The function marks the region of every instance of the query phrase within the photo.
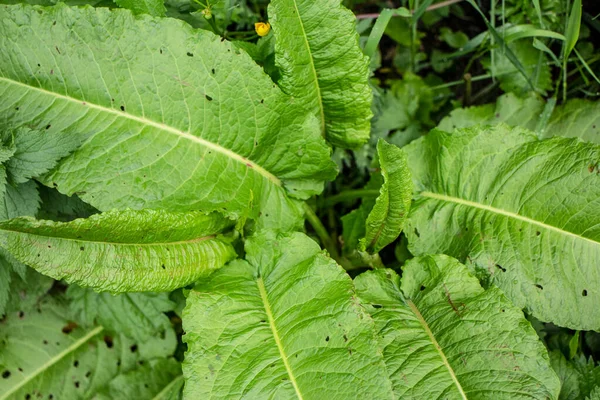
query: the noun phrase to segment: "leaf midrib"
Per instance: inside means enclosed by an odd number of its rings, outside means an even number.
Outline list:
[[[316,68],[314,62],[312,52],[304,26],[297,3],[297,0],[292,0],[295,9],[295,13],[298,19],[302,34],[309,57],[310,61],[311,70],[313,74],[314,79],[314,83],[317,93],[317,99],[319,107],[320,122],[322,135],[325,135],[325,119],[323,101]]]
[[[76,350],[95,336],[103,331],[105,327],[99,326],[77,340],[65,349],[49,359],[49,360],[31,374],[25,379],[15,386],[14,386],[0,398],[0,400],[8,399],[13,394],[28,384],[32,380],[36,378],[39,374],[48,369]]]
[[[600,245],[600,242],[560,228],[533,219],[519,214],[494,207],[456,197],[425,191],[420,193],[421,196],[475,208],[518,220],[534,225],[547,230],[559,233],[563,235],[573,237],[573,238],[590,242],[596,245]]]
[[[150,246],[171,245],[188,244],[200,242],[212,239],[215,239],[216,235],[210,235],[193,239],[170,242],[135,243],[131,242],[117,242],[94,240],[87,240],[83,238],[78,239],[74,238],[69,238],[57,236],[51,236],[47,234],[33,233],[14,229],[0,228],[0,232],[2,231],[45,238],[84,243],[106,245],[133,246]]]
[[[29,90],[37,91],[45,95],[57,98],[114,115],[121,118],[125,118],[138,123],[156,128],[183,138],[209,148],[226,156],[253,169],[278,186],[282,185],[281,181],[274,175],[259,165],[245,157],[233,151],[214,143],[193,135],[189,132],[183,131],[162,123],[151,120],[146,118],[133,115],[126,112],[110,108],[86,101],[30,85],[4,77],[0,77],[0,80],[13,85],[23,87]]]
[[[291,382],[295,390],[298,399],[303,400],[303,398],[290,365],[288,357],[282,344],[278,330],[275,324],[274,318],[267,295],[265,286],[262,277],[258,277],[256,281],[269,323],[274,338],[279,352]]]
[[[407,304],[415,315],[425,331],[435,348],[441,358],[444,365],[448,371],[450,375],[452,380],[457,388],[461,396],[464,400],[468,400],[468,399],[452,367],[449,363],[441,347],[437,341],[430,328],[428,324],[416,306],[412,301],[407,299],[406,302]]]

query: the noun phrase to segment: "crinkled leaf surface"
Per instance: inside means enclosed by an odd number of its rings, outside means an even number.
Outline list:
[[[295,98],[295,102],[311,111],[318,120],[322,131],[333,145],[345,148],[357,147],[368,140],[370,131],[371,105],[372,94],[368,84],[369,70],[369,59],[361,51],[355,26],[356,20],[352,12],[341,5],[341,0],[272,0],[268,7],[269,19],[276,37],[275,60],[281,71],[280,87]]]
[[[556,138],[541,141],[533,134],[518,128],[512,129],[501,125],[496,127],[459,130],[452,134],[436,131],[406,148],[414,184],[416,196],[405,231],[410,243],[409,250],[416,255],[443,253],[456,257],[472,266],[481,278],[500,287],[517,306],[524,307],[536,318],[576,329],[600,330],[600,310],[597,306],[600,296],[600,275],[597,265],[600,254],[600,146],[572,139]]]
[[[365,237],[361,239],[360,246],[362,250],[366,250],[372,253],[377,253],[384,247],[394,241],[401,233],[410,208],[412,197],[412,182],[405,152],[393,145],[380,140],[377,146],[380,166],[384,182],[380,189],[380,194],[367,218]]]
[[[472,399],[479,398],[502,399],[556,398],[561,385],[550,365],[546,351],[535,332],[519,308],[512,305],[499,289],[494,287],[485,291],[467,269],[455,259],[443,255],[416,257],[408,262],[403,269],[402,282],[394,271],[381,269],[359,275],[355,280],[358,295],[375,321],[387,368],[387,373],[393,382],[395,397],[399,399]]]
[[[374,171],[371,175],[369,180],[363,190],[368,190],[376,194],[373,196],[364,196],[361,200],[360,206],[356,209],[345,215],[341,218],[343,227],[342,235],[343,249],[345,253],[349,253],[355,251],[359,248],[359,241],[365,237],[366,229],[366,221],[369,214],[375,205],[376,195],[380,190],[384,182],[382,174]]]
[[[505,123],[513,127],[518,126],[532,130],[536,129],[539,117],[544,108],[544,103],[535,93],[525,97],[519,97],[512,93],[508,93],[498,97],[496,104],[489,104],[456,109],[443,119],[438,126],[438,129],[448,132],[452,132],[456,129],[471,127],[475,125],[495,125],[501,123]]]
[[[215,399],[262,398],[339,399],[391,399],[390,383],[382,372],[384,365],[374,337],[372,321],[355,300],[351,279],[336,263],[324,254],[316,243],[303,234],[297,233],[287,236],[251,238],[246,245],[246,260],[237,260],[200,282],[189,292],[183,317],[186,343],[188,347],[183,367],[186,382],[184,393],[187,398]]]
[[[107,333],[102,326],[84,326],[70,319],[68,304],[62,299],[48,296],[30,308],[12,312],[0,324],[0,369],[4,377],[0,381],[0,399],[50,398],[59,399],[84,399],[93,397],[120,374],[128,373],[150,360],[160,359],[170,356],[175,349],[176,339],[173,330],[162,339],[149,337],[143,342],[136,342],[122,335],[112,335]]]
[[[154,210],[126,210],[94,215],[87,219],[78,219],[67,223],[21,218],[0,222],[0,245],[7,250],[18,260],[55,279],[64,279],[68,282],[113,292],[134,291],[168,291],[188,284],[220,267],[236,255],[231,245],[214,236],[233,223],[217,214],[205,214],[198,212],[176,213]]]
[[[545,134],[547,136],[557,136],[578,137],[582,139],[593,143],[600,144],[600,101],[595,102],[581,99],[574,99],[569,101],[565,104],[556,108],[547,127]]]
[[[5,110],[0,128],[14,130],[26,124],[33,129],[53,130],[80,138],[84,145],[60,162],[42,181],[68,195],[76,193],[85,201],[103,211],[115,208],[160,208],[174,211],[197,210],[219,210],[232,216],[256,217],[268,202],[291,208],[282,186],[295,196],[304,198],[322,190],[322,181],[334,177],[335,167],[329,156],[330,151],[320,134],[317,122],[280,90],[247,54],[210,32],[193,29],[181,21],[132,15],[130,11],[99,8],[69,8],[61,4],[50,8],[17,5],[0,7],[0,51],[5,55],[0,62],[0,109]],[[289,219],[271,219],[272,224],[290,225]]]

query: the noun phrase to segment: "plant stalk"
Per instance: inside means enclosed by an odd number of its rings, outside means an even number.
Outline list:
[[[304,203],[303,206],[305,213],[307,219],[310,224],[319,238],[322,244],[329,253],[331,257],[335,259],[339,262],[340,257],[339,253],[335,244],[332,240],[327,230],[318,217],[313,209],[306,203]]]

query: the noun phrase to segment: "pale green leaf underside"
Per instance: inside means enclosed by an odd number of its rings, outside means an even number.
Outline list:
[[[352,282],[346,273],[321,251],[318,245],[305,235],[297,233],[287,236],[251,238],[246,246],[247,261],[234,261],[198,284],[189,294],[183,317],[186,334],[183,340],[189,345],[183,367],[186,382],[184,393],[187,398],[217,399],[262,398],[285,399],[391,399],[391,389],[386,377],[381,372],[384,366],[374,338],[372,322],[353,298]]]
[[[272,0],[268,9],[270,22],[277,40],[275,47],[275,60],[281,71],[280,85],[285,92],[293,96],[296,102],[308,108],[317,118],[327,138],[333,145],[345,148],[359,146],[368,140],[370,132],[371,103],[372,95],[368,82],[369,72],[368,68],[369,60],[362,52],[358,44],[358,37],[355,27],[356,20],[352,12],[342,6],[340,0]]]
[[[112,335],[107,333],[102,326],[83,327],[70,318],[68,307],[61,299],[47,297],[33,306],[10,314],[2,323],[0,349],[0,371],[8,376],[0,380],[0,399],[5,400],[32,398],[57,399],[82,399],[91,398],[118,376],[133,371],[148,360],[166,357],[173,353],[177,342],[173,331],[167,333],[164,339],[150,338],[145,342],[137,342],[120,335]]]
[[[0,61],[0,110],[4,110],[0,128],[11,130],[26,124],[34,129],[56,130],[79,138],[84,144],[42,180],[68,195],[76,193],[85,201],[104,211],[114,208],[160,208],[174,211],[197,210],[219,210],[233,216],[257,217],[261,208],[268,202],[277,202],[288,208],[282,185],[295,197],[306,197],[319,191],[319,183],[334,176],[334,165],[329,158],[330,151],[322,138],[314,118],[291,104],[293,100],[281,92],[248,55],[210,32],[193,29],[181,21],[132,15],[130,11],[86,8],[69,8],[60,4],[54,7],[4,6],[0,9],[0,51],[5,55]]]
[[[200,212],[172,213],[163,211],[143,210],[139,211],[127,210],[94,215],[87,219],[78,219],[67,223],[21,218],[0,222],[0,245],[11,253],[16,259],[53,278],[100,290],[115,292],[138,291],[168,291],[187,285],[219,268],[235,256],[235,252],[230,245],[213,236],[232,223],[215,214],[206,215]]]
[[[452,132],[456,129],[471,127],[475,125],[496,125],[500,123],[505,123],[513,127],[518,126],[532,130],[536,129],[539,117],[543,110],[544,106],[543,102],[537,95],[533,94],[523,98],[517,96],[511,93],[508,93],[498,97],[496,104],[489,104],[456,109],[443,119],[438,126],[438,129],[448,132]]]
[[[377,146],[380,167],[384,182],[380,189],[380,193],[366,220],[366,233],[360,244],[361,248],[375,254],[396,239],[401,233],[410,208],[412,197],[412,182],[405,152],[393,145],[380,140]]]
[[[593,143],[600,144],[600,101],[593,102],[588,100],[578,99],[574,99],[569,101],[564,105],[557,107],[552,115],[545,134],[546,137],[556,136],[578,137],[582,139]]]
[[[511,304],[498,288],[494,288],[484,291],[477,279],[470,275],[466,267],[448,256],[437,255],[414,258],[404,266],[401,285],[398,275],[393,270],[378,270],[360,275],[355,281],[358,294],[375,321],[389,376],[393,383],[395,396],[399,399],[538,399],[557,398],[560,387],[558,379],[550,366],[547,353],[534,330],[526,320],[521,310]]]
[[[496,127],[459,130],[452,135],[437,130],[407,148],[416,195],[406,229],[412,254],[444,253],[456,257],[474,267],[480,277],[500,287],[515,304],[526,309],[538,319],[577,329],[600,329],[600,310],[597,306],[600,296],[600,272],[597,267],[600,251],[600,149],[597,145],[581,142],[575,139],[556,138],[540,141],[532,134],[519,128],[511,129],[501,125]]]

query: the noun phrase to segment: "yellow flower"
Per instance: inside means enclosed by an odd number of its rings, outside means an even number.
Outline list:
[[[259,23],[255,23],[255,30],[258,35],[262,37],[267,36],[270,31],[271,28],[270,23],[266,22],[267,23],[261,22],[257,22]]]

